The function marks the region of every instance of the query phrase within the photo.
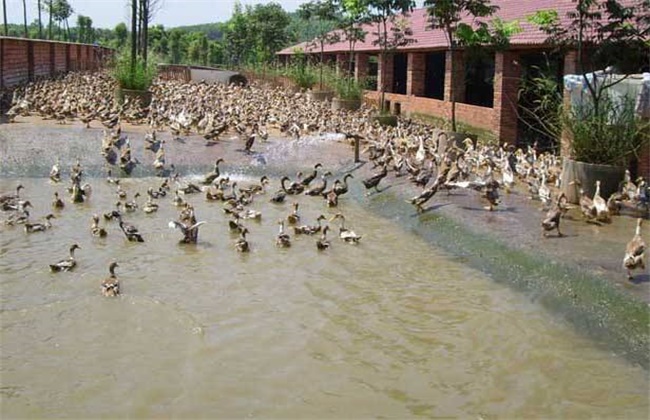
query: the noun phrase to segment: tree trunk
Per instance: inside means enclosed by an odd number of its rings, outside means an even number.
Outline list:
[[[53,0],[49,0],[49,20],[48,35],[48,39],[51,40],[52,40],[53,17]]]
[[[454,94],[455,76],[454,70],[455,68],[455,62],[454,51],[455,51],[453,38],[453,34],[451,30],[448,31],[448,36],[450,48],[449,50],[451,55],[450,62],[450,78],[449,91],[451,106],[451,128],[454,133],[457,129],[456,122],[456,103]]]
[[[130,70],[131,74],[132,79],[135,74],[136,63],[137,47],[137,19],[138,5],[137,0],[131,0],[132,4],[132,8],[131,13],[132,13],[131,26],[131,68]]]
[[[24,23],[24,37],[26,38],[30,37],[28,36],[27,17],[26,4],[26,0],[24,0],[22,1],[23,5]]]
[[[141,0],[143,5],[143,14],[142,21],[143,19],[142,34],[142,55],[145,67],[147,65],[148,47],[148,31],[149,15],[150,11],[149,8],[149,4],[150,0]]]
[[[4,27],[4,35],[7,36],[8,34],[7,15],[7,13],[6,0],[3,0],[3,9]]]
[[[43,39],[42,27],[41,4],[41,0],[38,0],[38,6],[37,4],[38,10],[38,16],[39,34],[39,39]]]

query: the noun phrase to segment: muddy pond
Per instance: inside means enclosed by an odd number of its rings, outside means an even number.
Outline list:
[[[21,226],[0,226],[1,344],[2,417],[125,417],[398,418],[421,417],[522,418],[557,417],[648,418],[648,371],[610,352],[537,303],[400,226],[392,219],[378,216],[364,205],[364,188],[354,181],[336,209],[326,208],[323,200],[302,195],[289,198],[285,204],[269,203],[269,197],[278,187],[281,174],[294,176],[296,167],[307,168],[318,159],[333,170],[351,166],[349,150],[327,137],[297,146],[284,139],[270,139],[269,153],[243,157],[235,145],[193,149],[191,144],[168,142],[168,154],[182,169],[182,182],[200,179],[216,156],[227,156],[223,172],[242,185],[256,182],[267,166],[272,181],[266,194],[256,196],[251,208],[262,212],[261,221],[245,220],[252,252],[239,254],[232,245],[238,236],[230,232],[222,203],[205,201],[204,194],[185,195],[203,224],[197,245],[179,245],[180,233],[167,225],[179,215],[170,195],[159,200],[159,211],[149,215],[139,210],[124,216],[142,232],[145,243],[128,243],[115,222],[101,222],[108,232],[106,239],[90,235],[91,216],[112,210],[116,201],[115,186],[106,183],[100,155],[101,130],[85,131],[78,127],[44,129],[39,136],[52,136],[57,147],[45,148],[37,137],[23,141],[3,135],[1,192],[11,191],[19,182],[24,186],[23,195],[31,201],[34,220],[50,212],[55,190],[67,200],[47,231],[27,234]],[[358,246],[345,243],[337,237],[339,223],[331,222],[330,249],[320,252],[315,245],[318,236],[293,235],[291,248],[276,247],[277,220],[287,218],[293,201],[299,202],[300,223],[313,224],[320,213],[329,219],[338,211],[346,216],[346,226],[363,236]],[[92,193],[86,202],[74,205],[67,199],[68,168],[79,157],[86,166]],[[162,180],[144,171],[120,182],[129,195],[158,186]],[[124,294],[114,299],[101,297],[100,286],[114,260]],[[66,273],[51,273],[47,265],[66,257],[71,244],[78,243],[76,270]],[[46,176],[57,157],[62,162],[64,181],[55,185]],[[142,149],[142,138],[134,134],[133,147],[145,168],[152,159]]]

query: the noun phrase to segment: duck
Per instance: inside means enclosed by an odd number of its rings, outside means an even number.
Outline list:
[[[306,187],[308,187],[311,182],[317,177],[318,172],[318,168],[319,168],[323,167],[321,163],[317,163],[314,165],[314,169],[312,173],[305,177],[301,180],[301,184],[305,186]]]
[[[320,176],[322,181],[320,185],[311,188],[306,190],[303,194],[310,196],[318,196],[323,194],[327,187],[327,176],[332,175],[329,171]]]
[[[140,196],[139,192],[136,192],[132,201],[126,202],[124,203],[124,207],[126,212],[135,212],[139,207],[137,200]]]
[[[16,204],[20,199],[20,191],[25,188],[20,183],[16,188],[16,194],[10,193],[0,195],[0,206],[1,204],[4,211],[13,210],[15,208],[8,208],[16,205]]]
[[[320,251],[326,250],[330,247],[330,243],[328,239],[327,238],[327,233],[329,229],[329,226],[325,226],[319,239],[317,240],[316,245],[317,249]]]
[[[339,196],[343,195],[347,193],[349,189],[347,182],[348,179],[354,179],[354,176],[349,173],[344,176],[342,181],[340,181],[334,185],[333,189],[337,196]]]
[[[345,228],[345,216],[341,213],[336,213],[330,220],[330,222],[339,219],[341,220],[341,224],[339,230],[339,238],[347,243],[354,244],[358,244],[362,237],[362,236],[356,234],[355,232]]]
[[[115,192],[119,199],[126,199],[127,197],[127,192],[120,186],[122,185],[117,184]]]
[[[169,228],[173,229],[174,228],[180,229],[184,237],[178,242],[186,244],[193,243],[198,243],[198,228],[207,222],[203,221],[197,222],[190,226],[184,223],[177,221],[169,221]]]
[[[328,207],[337,207],[338,205],[338,195],[335,190],[336,189],[333,189],[325,195],[326,203]],[[338,180],[335,182],[339,182]]]
[[[238,213],[234,212],[232,214],[233,217],[228,221],[229,227],[230,230],[240,232],[245,229],[244,225],[240,223],[240,216]]]
[[[597,212],[592,200],[592,199],[587,196],[583,188],[578,189],[580,193],[580,197],[579,201],[581,212],[588,223],[596,218]]]
[[[99,226],[99,216],[96,214],[92,215],[91,234],[94,236],[100,237],[102,238],[107,236],[107,231],[103,228]]]
[[[173,199],[173,204],[178,207],[184,206],[186,203],[184,199],[179,194],[179,190],[175,190],[175,196]]]
[[[293,204],[293,211],[287,217],[287,222],[289,225],[293,225],[297,224],[300,220],[300,215],[299,217],[298,211],[299,203],[295,202]]]
[[[101,292],[103,296],[108,297],[115,297],[120,295],[120,285],[118,280],[115,274],[115,268],[119,266],[117,262],[113,261],[109,266],[109,276],[102,281],[101,286]]]
[[[55,209],[63,209],[65,206],[65,204],[63,200],[59,197],[59,193],[58,192],[54,192],[54,198],[52,203],[52,207]]]
[[[597,179],[596,184],[596,189],[592,200],[596,213],[596,220],[600,222],[611,222],[611,215],[606,201],[601,197],[600,192],[601,181]]]
[[[638,217],[634,237],[627,243],[626,248],[625,255],[623,259],[623,268],[626,270],[629,281],[633,279],[632,270],[639,268],[645,271],[645,266],[644,257],[647,246],[641,235],[641,228],[643,219]]]
[[[260,178],[259,184],[252,184],[240,189],[240,191],[249,193],[254,194],[264,194],[265,192],[265,186],[269,184],[269,180],[268,176],[264,175]]]
[[[109,184],[118,185],[120,181],[120,179],[112,176],[112,170],[109,168],[107,172],[106,181]]]
[[[121,216],[121,208],[122,204],[119,200],[115,204],[116,208],[117,209],[110,211],[103,214],[104,219],[111,221],[109,220],[119,219]]]
[[[278,221],[279,227],[279,231],[276,237],[276,245],[280,247],[290,247],[291,245],[291,239],[289,235],[284,231],[284,220],[280,220]]]
[[[423,205],[433,197],[437,192],[439,188],[439,183],[437,179],[430,187],[424,189],[419,195],[414,197],[406,201],[415,206],[418,213],[420,213],[424,211]]]
[[[239,252],[246,253],[250,251],[250,247],[249,243],[246,238],[246,234],[248,233],[248,229],[244,228],[240,233],[240,237],[236,240],[234,245],[236,250]]]
[[[562,192],[558,197],[555,204],[555,207],[547,212],[546,217],[542,220],[541,224],[542,228],[542,236],[547,238],[547,233],[551,231],[556,230],[559,237],[564,237],[560,230],[560,223],[562,216],[566,213],[567,209],[566,202],[566,195]]]
[[[42,223],[24,223],[24,229],[26,233],[42,232],[47,230],[52,227],[50,220],[56,218],[53,214],[49,214],[45,216],[45,221]]]
[[[49,265],[51,272],[63,272],[72,271],[76,266],[76,262],[75,258],[74,253],[76,249],[82,249],[76,243],[71,245],[69,249],[69,258],[61,260],[59,262]]]
[[[294,226],[294,232],[296,235],[301,234],[312,235],[321,231],[322,227],[321,222],[326,219],[325,215],[320,214],[316,220],[317,225],[310,225]]]
[[[287,176],[284,176],[281,180],[281,186],[283,191],[287,194],[293,195],[302,193],[304,191],[305,187],[300,181],[302,174],[301,172],[298,172],[298,181],[291,182],[291,183],[287,189],[285,183],[291,179]]]
[[[205,175],[203,181],[202,179],[202,184],[205,185],[211,185],[220,175],[220,171],[219,167],[220,163],[224,162],[224,159],[220,158],[215,161],[214,169],[213,167],[213,171]]]
[[[287,194],[286,190],[282,184],[282,189],[279,190],[274,193],[270,199],[270,203],[271,202],[279,204],[284,202]],[[285,177],[285,178],[289,179],[286,177]]]
[[[145,242],[142,236],[134,225],[130,224],[124,222],[120,215],[119,219],[119,224],[120,228],[123,232],[128,240],[131,242]]]
[[[387,170],[387,166],[388,165],[384,164],[381,171],[372,175],[368,178],[362,181],[362,182],[367,190],[374,188],[377,193],[382,192],[378,188],[380,181],[387,176],[388,171]],[[369,192],[366,194],[368,195],[371,193]]]
[[[485,186],[485,190],[483,196],[488,202],[488,206],[484,207],[487,211],[494,211],[495,207],[499,205],[501,201],[498,191],[501,185],[496,180],[492,180],[487,182]]]
[[[159,209],[159,205],[155,202],[153,200],[151,196],[149,196],[146,203],[143,205],[142,209],[146,214],[150,214],[155,212]]]
[[[55,183],[61,182],[60,164],[57,161],[52,167],[50,172],[49,175],[50,180]]]

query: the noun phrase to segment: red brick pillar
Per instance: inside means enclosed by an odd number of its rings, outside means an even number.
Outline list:
[[[408,53],[407,70],[407,95],[420,96],[424,96],[425,80],[425,68],[426,62],[424,53]]]
[[[358,81],[362,81],[366,79],[368,71],[368,65],[369,55],[364,53],[356,53],[355,60],[355,79]]]
[[[0,89],[4,89],[4,69],[5,55],[4,44],[4,40],[0,38]]]
[[[577,51],[571,50],[566,53],[564,57],[563,71],[563,75],[577,74],[578,68],[578,56]],[[571,143],[572,141],[570,131],[563,129],[561,137],[560,152],[561,156],[567,157],[571,157]],[[570,106],[570,93],[562,86],[564,108],[566,109]]]
[[[392,54],[388,54],[382,59],[382,55],[378,56],[378,71],[377,84],[379,92],[383,86],[384,92],[389,93],[393,91],[393,84],[394,62],[394,57]]]
[[[521,76],[521,68],[518,60],[520,55],[517,52],[509,51],[495,53],[494,95],[493,107],[494,115],[494,125],[497,136],[501,143],[505,143],[515,145],[517,140],[517,132],[518,120],[517,116],[518,94]]]
[[[452,100],[450,95],[452,83],[453,83],[453,91],[456,102],[463,101],[465,96],[465,74],[464,51],[453,51],[454,69],[454,74],[452,75],[451,71],[452,55],[451,51],[447,51],[446,53],[444,91],[444,100],[448,102]]]

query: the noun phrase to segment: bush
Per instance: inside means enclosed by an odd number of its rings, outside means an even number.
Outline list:
[[[565,112],[562,119],[565,126],[572,136],[572,157],[577,160],[589,163],[627,166],[628,159],[636,154],[644,144],[648,142],[647,123],[642,122],[635,112],[635,103],[633,99],[627,97],[617,103],[609,96],[603,96],[600,102],[598,112],[595,112],[594,107],[591,103],[586,101]]]
[[[289,75],[300,88],[305,89],[310,89],[317,83],[318,79],[318,75],[314,71],[314,69],[310,66],[302,64],[298,64],[290,69]]]
[[[357,81],[354,77],[339,75],[337,75],[335,69],[330,68],[326,68],[324,74],[325,84],[334,90],[340,99],[349,100],[358,100],[362,99],[365,86],[365,81]]]
[[[137,58],[135,64],[136,64],[134,69],[131,68],[131,59],[129,54],[120,54],[115,62],[112,73],[116,81],[121,88],[135,90],[148,90],[157,74],[156,67],[152,59],[145,65],[144,60],[140,57]]]

